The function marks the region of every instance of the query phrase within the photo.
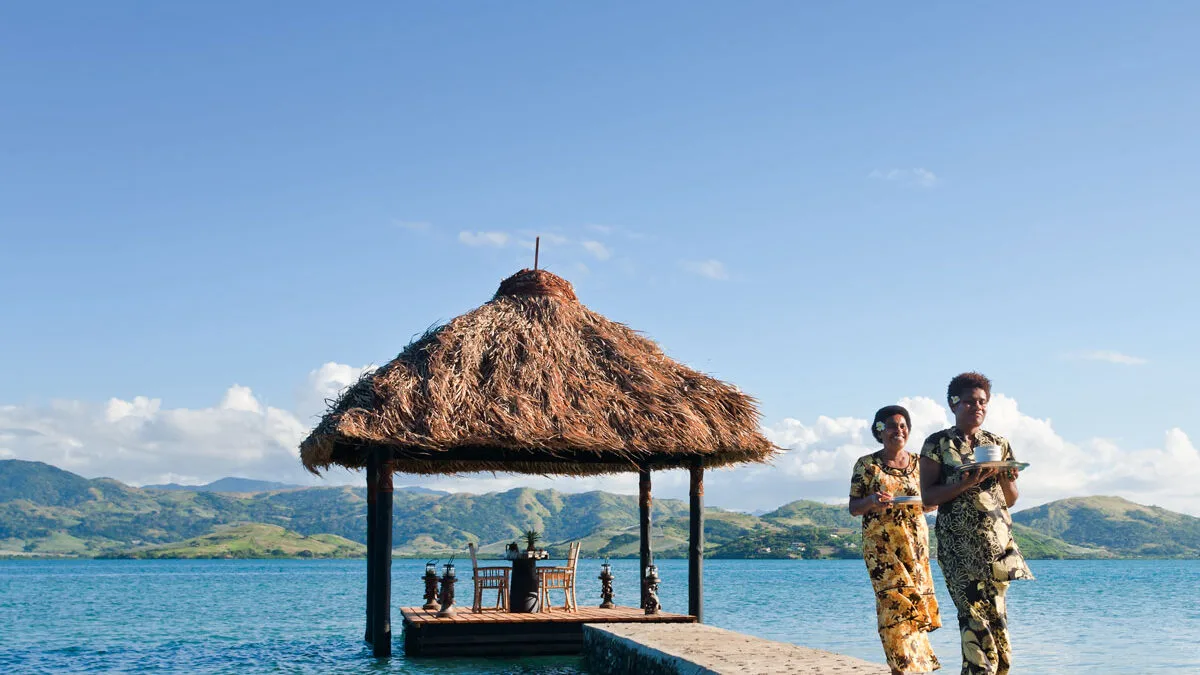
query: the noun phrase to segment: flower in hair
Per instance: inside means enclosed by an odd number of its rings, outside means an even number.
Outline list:
[[[951,395],[950,400],[951,405],[956,405],[961,401],[960,397],[956,395]]]
[[[877,421],[874,426],[875,430],[879,432],[883,432],[885,430],[885,426],[883,422],[881,421]]]

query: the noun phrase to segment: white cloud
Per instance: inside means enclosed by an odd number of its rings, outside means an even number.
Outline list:
[[[226,393],[219,407],[221,410],[234,410],[248,412],[258,414],[262,414],[262,406],[254,396],[250,388],[234,384]]]
[[[885,170],[875,169],[868,174],[869,178],[900,183],[906,185],[917,187],[930,188],[939,184],[940,180],[932,171],[922,168],[913,168],[909,169],[889,169]]]
[[[461,231],[457,237],[460,242],[469,246],[485,246],[504,247],[510,241],[510,235],[503,232],[475,232]]]
[[[594,240],[582,241],[581,245],[598,260],[604,261],[610,258],[612,254],[610,249],[602,243]]]
[[[432,227],[431,223],[420,221],[393,221],[393,225],[398,228],[414,232],[424,232],[429,231]]]
[[[142,420],[154,416],[161,407],[161,401],[157,399],[150,399],[140,396],[131,401],[125,401],[118,399],[110,399],[105,409],[105,419],[112,423],[117,423],[121,420],[128,418],[135,420]]]
[[[1147,359],[1135,356],[1127,355],[1116,351],[1106,350],[1086,350],[1069,354],[1068,358],[1080,360],[1085,360],[1098,361],[1122,365],[1143,365],[1149,362]]]
[[[175,482],[204,483],[229,475],[302,484],[362,484],[363,475],[339,470],[315,480],[299,466],[298,445],[315,424],[327,398],[332,398],[374,366],[358,367],[329,362],[310,372],[297,391],[295,410],[285,410],[265,404],[247,387],[235,384],[214,399],[219,402],[207,408],[169,408],[156,398],[111,399],[104,403],[59,400],[40,406],[0,405],[0,457],[43,461],[89,477],[110,476],[131,484]],[[1158,447],[1136,449],[1101,437],[1068,442],[1055,431],[1050,420],[1023,414],[1015,400],[997,392],[990,406],[986,428],[1009,438],[1018,459],[1032,463],[1020,479],[1022,497],[1018,509],[1070,496],[1113,495],[1200,516],[1200,455],[1194,442],[1181,428],[1168,429]],[[705,478],[708,505],[751,511],[768,510],[798,498],[840,503],[846,499],[850,471],[856,458],[878,449],[864,417],[820,415],[810,422],[786,418],[762,430],[785,451],[769,465],[749,465],[713,471]],[[635,475],[576,479],[513,475],[474,474],[455,477],[396,476],[396,485],[415,484],[453,491],[485,492],[525,486],[569,491],[604,490],[626,494],[637,492]],[[931,398],[915,397],[899,400],[912,414],[913,429],[908,450],[917,453],[925,436],[952,423],[948,410]],[[654,495],[666,498],[687,498],[687,472],[665,471],[654,474]]]
[[[248,388],[235,385],[228,389],[217,406],[197,409],[165,408],[160,400],[137,396],[131,401],[112,399],[103,405],[74,401],[56,401],[41,407],[8,406],[0,410],[0,447],[5,454],[15,458],[43,461],[89,477],[108,476],[132,483],[158,482],[158,478],[170,474],[211,480],[230,475],[243,475],[275,480],[298,480],[304,476],[298,465],[298,444],[309,429],[291,412],[261,404]]]
[[[214,406],[203,408],[169,408],[159,399],[139,396],[129,400],[114,398],[102,404],[58,400],[42,406],[0,406],[0,457],[42,461],[89,477],[110,476],[131,484],[176,482],[203,483],[232,475],[303,484],[315,482],[299,464],[298,445],[316,423],[316,414],[324,410],[324,399],[335,395],[374,366],[356,367],[328,362],[308,375],[305,385],[298,389],[296,410],[286,410],[263,404],[250,388],[236,384],[227,389]],[[353,474],[335,472],[334,481],[353,479]]]
[[[603,235],[608,235],[613,233],[614,229],[612,226],[596,224],[592,224],[587,226],[588,229],[596,232]]]
[[[714,280],[725,280],[729,278],[727,270],[722,262],[714,259],[699,261],[682,261],[681,266],[687,271]]]
[[[374,364],[358,367],[332,362],[328,362],[309,373],[303,386],[298,388],[296,394],[296,408],[298,417],[303,421],[314,425],[327,408],[327,401],[335,400],[343,390],[358,381],[361,376],[376,369]]]

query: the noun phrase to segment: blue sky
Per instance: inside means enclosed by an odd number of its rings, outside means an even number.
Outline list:
[[[679,360],[737,384],[760,399],[765,425],[870,416],[877,407],[909,396],[941,400],[950,375],[979,368],[1030,417],[1089,454],[1089,443],[1104,442],[1126,451],[1161,448],[1175,430],[1189,440],[1200,434],[1196,310],[1200,158],[1197,30],[1200,8],[1184,3],[1013,3],[989,9],[952,4],[816,3],[493,4],[473,3],[252,6],[221,2],[195,6],[111,2],[10,6],[0,27],[0,141],[0,288],[4,289],[0,398],[24,433],[0,434],[0,452],[23,458],[61,456],[19,440],[58,409],[148,397],[165,410],[208,410],[239,384],[260,404],[312,424],[307,385],[321,365],[385,363],[420,331],[487,301],[501,278],[533,262],[525,241],[543,236],[542,265],[570,279],[585,305],[645,332]],[[107,465],[100,450],[81,473],[99,475]],[[77,431],[62,434],[85,448],[104,444]]]

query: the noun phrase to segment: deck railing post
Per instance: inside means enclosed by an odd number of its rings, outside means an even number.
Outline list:
[[[703,570],[704,536],[703,477],[703,464],[701,458],[694,458],[690,470],[689,504],[690,520],[689,546],[688,589],[689,596],[688,613],[696,617],[697,622],[703,622]]]
[[[369,643],[373,640],[374,596],[374,554],[377,487],[378,465],[376,458],[373,454],[368,460],[366,481],[367,483],[366,544],[367,548],[366,559],[366,627],[364,639]]]
[[[390,620],[391,598],[392,522],[393,491],[392,472],[384,457],[379,457],[378,464],[375,545],[373,618],[372,625],[374,636],[372,641],[374,657],[391,657],[391,629]]]
[[[639,577],[641,581],[640,586],[641,608],[646,610],[648,603],[648,588],[647,569],[652,564],[651,529],[651,483],[650,470],[647,466],[639,470],[639,510],[640,532],[640,564]]]

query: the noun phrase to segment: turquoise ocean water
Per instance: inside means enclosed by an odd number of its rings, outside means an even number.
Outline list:
[[[373,660],[361,639],[364,627],[364,561],[0,561],[0,673],[131,672],[245,673],[577,673],[582,667],[577,658],[550,658],[523,660],[409,660],[400,655],[382,663]],[[1200,561],[1031,561],[1038,581],[1014,583],[1008,596],[1017,673],[1200,673]],[[723,628],[884,662],[874,627],[873,598],[862,561],[756,561],[706,560],[706,621]],[[957,672],[960,661],[953,607],[936,570],[945,627],[932,635],[945,673]],[[395,560],[393,568],[394,607],[421,603],[423,561]],[[686,611],[686,560],[662,560],[664,609],[676,612]],[[617,602],[634,605],[636,561],[615,561]],[[580,560],[579,603],[598,604],[598,560]],[[393,610],[394,625],[399,632],[400,616]],[[393,644],[402,652],[399,634]]]

